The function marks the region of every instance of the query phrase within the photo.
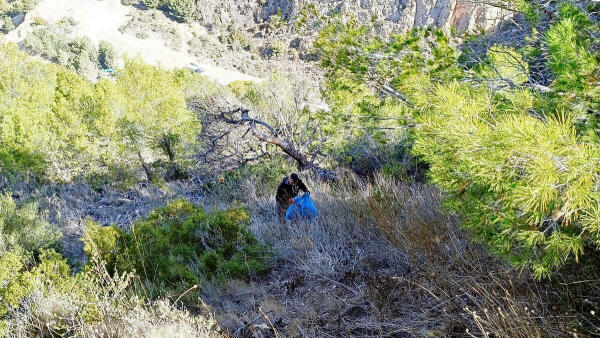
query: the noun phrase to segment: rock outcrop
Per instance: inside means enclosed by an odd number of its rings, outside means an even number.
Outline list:
[[[404,31],[416,27],[433,26],[449,30],[453,27],[459,33],[480,30],[491,31],[503,20],[512,14],[508,11],[476,0],[320,0],[204,0],[198,6],[200,22],[210,27],[235,25],[246,27],[268,21],[272,16],[281,14],[285,19],[290,19],[299,14],[303,8],[309,6],[322,14],[341,13],[353,15],[362,23],[373,23],[381,34]]]

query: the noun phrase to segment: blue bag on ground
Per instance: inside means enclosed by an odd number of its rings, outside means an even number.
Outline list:
[[[286,212],[286,220],[298,220],[300,219],[305,220],[311,220],[315,219],[319,217],[319,213],[313,201],[310,197],[309,193],[306,193],[301,196],[298,196],[293,199],[295,202],[294,204],[290,205]]]

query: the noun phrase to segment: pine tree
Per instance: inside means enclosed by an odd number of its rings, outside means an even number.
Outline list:
[[[557,19],[543,35],[534,30],[525,47],[518,49],[507,46],[492,46],[483,57],[460,53],[450,45],[444,33],[420,29],[384,40],[375,36],[352,21],[334,23],[322,32],[315,45],[327,74],[327,94],[333,108],[331,120],[334,124],[348,116],[354,117],[352,128],[361,128],[361,122],[356,116],[391,114],[396,117],[405,116],[411,127],[409,134],[413,142],[412,152],[429,164],[429,179],[446,191],[446,206],[461,216],[461,223],[489,246],[491,250],[505,257],[517,266],[530,268],[537,278],[549,276],[552,270],[569,261],[578,261],[585,250],[600,246],[600,164],[600,150],[595,117],[600,96],[598,92],[599,56],[593,49],[595,26],[586,13],[571,4],[560,6]],[[532,55],[542,59],[554,78],[548,89],[541,90],[530,72],[534,60]],[[385,120],[369,123],[382,127]]]

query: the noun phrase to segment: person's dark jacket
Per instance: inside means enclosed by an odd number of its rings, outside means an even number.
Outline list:
[[[308,190],[304,183],[299,178],[295,186],[291,185],[289,178],[285,177],[278,187],[277,191],[276,198],[277,203],[284,204],[289,204],[289,199],[293,198],[297,196],[299,191],[307,192]]]

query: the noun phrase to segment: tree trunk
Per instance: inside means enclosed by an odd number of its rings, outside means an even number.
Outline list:
[[[152,171],[151,170],[149,166],[144,161],[140,151],[138,150],[137,154],[141,164],[146,176],[148,181],[151,181],[153,177]]]
[[[164,136],[160,141],[161,147],[167,156],[169,160],[169,167],[166,174],[166,180],[169,181],[187,178],[187,173],[183,170],[181,168],[175,161],[175,153],[172,146],[171,140],[168,136]]]

